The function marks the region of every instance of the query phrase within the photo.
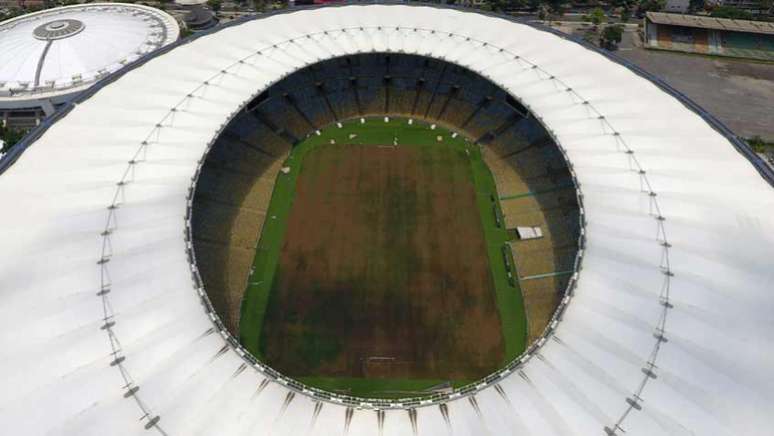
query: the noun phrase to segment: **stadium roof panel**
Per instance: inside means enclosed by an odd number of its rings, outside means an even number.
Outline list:
[[[502,18],[440,7],[396,5],[361,5],[290,11],[233,23],[140,62],[87,92],[0,164],[0,201],[11,206],[0,215],[0,266],[1,358],[0,422],[16,434],[210,434],[237,435],[270,429],[272,434],[431,435],[531,434],[552,435],[628,434],[767,435],[774,424],[769,405],[774,398],[774,335],[771,260],[774,256],[774,193],[738,140],[697,107],[598,52],[550,32]],[[586,224],[582,266],[569,307],[541,348],[510,372],[465,394],[430,403],[387,408],[325,400],[282,381],[261,365],[252,366],[214,326],[202,305],[185,236],[189,189],[208,147],[235,112],[286,74],[325,58],[367,52],[394,52],[424,55],[463,65],[492,80],[522,102],[552,132],[568,157],[582,192]]]
[[[174,18],[162,11],[142,5],[114,3],[91,3],[50,9],[25,15],[0,23],[0,57],[3,61],[0,65],[0,100],[50,96],[82,89],[144,55],[173,42],[179,37],[179,27]]]

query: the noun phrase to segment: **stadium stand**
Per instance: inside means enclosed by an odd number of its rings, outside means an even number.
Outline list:
[[[571,269],[577,250],[578,208],[570,175],[560,152],[543,128],[519,102],[486,80],[464,68],[441,61],[406,55],[363,54],[321,62],[292,74],[259,95],[233,119],[215,143],[207,158],[197,187],[194,220],[194,242],[197,255],[203,261],[202,277],[218,312],[229,314],[224,321],[231,332],[236,335],[240,301],[275,180],[291,146],[323,127],[342,120],[371,116],[401,116],[441,124],[460,132],[478,143],[494,177],[502,207],[504,226],[511,230],[518,226],[539,226],[543,232],[541,239],[512,242],[508,248],[512,251],[517,276],[526,299],[530,339],[536,338],[546,326],[564,292],[567,280],[562,274]]]

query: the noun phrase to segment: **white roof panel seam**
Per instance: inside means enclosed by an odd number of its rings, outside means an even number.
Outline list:
[[[639,387],[635,386],[628,387],[634,390],[633,394],[639,394],[642,390],[643,384],[654,376],[656,377],[654,383],[658,384],[658,369],[653,366],[652,361],[659,352],[662,341],[661,333],[665,327],[665,319],[664,314],[666,314],[669,300],[669,294],[672,281],[671,276],[672,267],[668,256],[672,249],[668,244],[666,237],[666,230],[669,229],[669,222],[662,219],[662,213],[660,209],[660,203],[657,196],[650,195],[656,191],[650,186],[650,180],[647,173],[641,172],[645,167],[642,166],[639,155],[633,152],[628,152],[633,150],[621,139],[626,136],[624,129],[620,135],[614,135],[619,131],[614,130],[613,125],[618,123],[609,121],[605,118],[598,118],[603,113],[599,112],[595,112],[597,118],[591,117],[589,122],[578,124],[594,124],[595,126],[590,126],[584,129],[589,133],[590,138],[595,136],[599,138],[610,138],[615,136],[615,141],[605,144],[597,138],[598,147],[609,147],[614,150],[616,146],[619,148],[618,153],[622,153],[626,158],[622,161],[616,158],[616,165],[629,171],[618,176],[606,178],[605,183],[609,183],[613,186],[631,186],[632,182],[641,183],[643,187],[640,192],[632,191],[631,194],[645,197],[648,210],[643,210],[643,208],[638,206],[631,210],[632,215],[636,214],[653,215],[654,241],[664,243],[662,250],[661,260],[655,259],[651,260],[654,266],[653,274],[662,274],[658,276],[663,282],[661,290],[654,290],[654,293],[661,294],[664,305],[661,311],[662,315],[652,321],[656,327],[656,337],[651,336],[651,345],[644,343],[634,347],[641,351],[646,351],[650,349],[650,356],[648,359],[651,363],[642,362],[646,372],[637,376],[644,382]],[[555,135],[560,139],[560,145],[564,151],[568,154],[572,161],[573,156],[580,151],[573,148],[574,142],[572,135],[568,136],[561,134],[564,130],[564,126],[560,124],[553,118],[553,114],[556,113],[556,109],[552,107],[544,107],[541,103],[544,99],[548,99],[551,94],[550,89],[555,88],[557,93],[565,93],[569,92],[561,88],[566,86],[561,80],[552,76],[548,72],[542,71],[545,77],[541,77],[541,67],[536,68],[537,77],[537,81],[532,83],[533,89],[529,92],[522,95],[519,91],[522,89],[507,89],[518,98],[522,97],[526,98],[525,103],[531,103],[530,109],[537,115],[539,115],[546,126],[553,127],[556,131]],[[326,14],[338,16],[340,20],[344,21],[351,20],[358,21],[360,13],[364,12],[364,8],[376,8],[379,10],[386,7],[369,6],[367,7],[359,6],[350,7],[332,8],[308,11],[295,14],[282,15],[271,17],[276,19],[277,17],[285,19],[296,25],[298,20],[304,20],[309,17],[314,17],[314,14],[325,12]],[[462,15],[458,18],[460,22],[466,21],[470,22],[469,28],[474,32],[477,25],[480,25],[479,21],[485,23],[490,19],[488,18],[473,14],[462,14],[457,12],[447,11],[431,8],[424,8],[416,7],[406,11],[406,13],[414,14],[414,18],[420,15],[429,22],[434,22],[438,17],[435,15],[447,15],[457,14]],[[212,78],[213,82],[212,86],[205,86],[206,100],[185,97],[177,104],[179,105],[188,100],[190,104],[185,110],[175,114],[175,121],[181,121],[176,118],[191,115],[195,116],[196,109],[200,107],[204,104],[212,104],[212,101],[218,93],[218,85]],[[605,201],[591,201],[585,205],[585,210],[588,215],[588,221],[593,223],[599,220],[604,220],[607,214]],[[148,414],[144,418],[147,423],[152,427],[160,429],[159,425],[163,426],[164,421],[152,420],[159,415],[154,415],[140,399],[143,394],[142,390],[135,392],[134,397],[143,413]],[[758,195],[767,196],[770,204],[774,204],[771,200],[771,193],[763,190],[764,183],[759,179],[758,174],[752,174],[755,178],[750,177],[751,173],[748,168],[746,181],[749,180],[750,187],[756,189]],[[668,150],[644,154],[642,155],[643,163],[656,162],[669,159]],[[573,91],[571,93],[577,96],[579,100],[569,106],[577,108],[572,111],[585,111],[587,106],[589,110],[597,111],[594,99],[587,104],[583,104],[583,98],[580,93]],[[229,118],[235,112],[227,113],[230,107],[239,108],[247,101],[240,103],[234,99],[234,103],[222,104],[218,104],[218,109],[216,112],[219,116]],[[584,295],[591,295],[592,290],[585,286],[584,280],[578,282],[579,289],[575,298],[581,298],[584,303],[594,305],[594,299],[592,298],[584,298]],[[19,162],[6,173],[0,181],[0,184],[4,183],[9,176],[12,180],[6,183],[13,183],[13,177],[17,167],[27,165],[28,159],[22,158]],[[231,32],[243,31],[249,34],[253,31],[255,22],[246,22],[236,26],[227,28]],[[567,323],[572,322],[571,315],[580,315],[577,310],[573,310],[573,306],[570,305],[568,311],[568,318],[563,323],[559,324],[557,334],[561,335],[562,330],[569,328]],[[535,33],[536,40],[541,40],[545,37],[537,31],[529,28],[521,29],[521,26],[514,24],[507,24],[515,29],[512,30],[528,34]],[[720,136],[708,127],[710,126],[703,124],[694,124],[694,129],[698,129],[709,138],[718,137]],[[110,262],[107,257],[112,254],[117,256],[121,254],[103,250],[101,270],[107,271],[110,266]],[[550,395],[550,391],[535,391],[535,394],[539,392],[540,398],[546,399],[544,404],[542,400],[540,404],[550,405],[553,400],[557,401],[561,404],[563,401],[560,397],[554,398],[544,397],[544,395]],[[117,211],[120,224],[120,216],[121,208],[106,211],[108,223],[107,228],[109,231],[114,225],[111,220],[115,218],[116,211]],[[341,409],[342,407],[327,403],[325,410],[325,416],[330,416],[330,419],[326,418],[326,421],[342,423],[341,419],[330,414],[330,407]],[[624,417],[631,411],[631,413],[637,413],[633,404],[627,404],[622,397],[620,407]],[[308,62],[301,59],[293,59],[289,65],[279,64],[283,67],[280,74],[284,75],[286,71],[290,71],[299,67],[295,62]],[[587,173],[587,169],[582,167],[575,167],[574,172],[578,174],[578,178],[582,183],[585,177],[590,177],[591,175]],[[161,136],[154,140],[164,142],[165,132],[172,132],[171,135],[174,135],[174,121],[171,126],[165,127],[161,129]],[[84,101],[81,105],[83,108],[95,106],[100,94],[98,93],[92,99]],[[588,186],[593,192],[593,197],[597,197],[603,200],[608,194],[601,190],[597,192],[593,184]],[[771,419],[770,417],[753,414],[751,417],[759,422],[764,423]],[[259,89],[253,88],[246,91],[245,97],[253,96],[265,88],[261,87]],[[161,63],[166,60],[163,56],[154,59],[143,65],[150,68],[154,62]],[[385,20],[386,23],[385,28],[389,23],[389,17],[371,16],[365,21],[372,20]],[[202,45],[207,38],[202,38],[199,40],[195,40],[186,45],[181,46],[180,49],[189,48],[194,45],[200,40]],[[200,137],[211,145],[213,137],[203,131]],[[682,112],[675,110],[674,115],[679,117],[684,111],[689,117],[695,117],[691,112],[683,107]],[[608,424],[612,430],[622,427],[622,420]],[[249,82],[240,79],[241,84],[232,89],[237,90],[245,87],[249,87]],[[477,424],[468,421],[467,425],[482,425],[484,429],[488,425],[482,421],[486,418],[477,418],[481,421]],[[143,68],[141,67],[127,74],[128,77],[134,73],[139,77],[142,73]],[[167,53],[170,62],[174,62],[176,54],[174,50]],[[590,262],[584,262],[584,268],[588,270],[594,270],[594,264]],[[546,345],[546,351],[561,351],[550,343]],[[112,326],[106,328],[109,337],[112,343],[116,339],[111,332]],[[120,87],[121,80],[106,85],[106,89],[112,87]],[[105,311],[106,322],[110,323],[112,318],[110,310]],[[619,76],[624,75],[627,80],[631,80],[626,75],[634,76],[627,71],[615,73]],[[594,54],[589,54],[588,63],[598,62]],[[72,112],[71,117],[64,119],[60,122],[65,124],[78,114]],[[575,47],[571,47],[567,46],[562,48],[566,50],[582,50],[581,46]],[[48,135],[44,133],[39,140],[40,143],[45,144]],[[711,432],[701,431],[701,427],[693,427],[693,431],[698,431],[703,434],[711,434]],[[603,314],[609,311],[603,306],[595,305]],[[221,95],[231,101],[237,94],[232,95],[222,94]],[[605,280],[605,276],[604,271],[597,271],[600,279]],[[534,93],[538,88],[542,89],[545,87],[547,91],[541,94]],[[568,425],[573,422],[573,417],[570,415],[565,418]],[[433,52],[431,47],[431,51],[427,55],[434,57],[438,57],[441,55]],[[591,241],[595,241],[593,232],[589,232],[587,236]],[[353,53],[357,52],[357,49],[350,47],[345,52]],[[322,44],[326,42],[326,38],[322,38],[323,41],[315,40],[314,44]],[[102,294],[103,301],[109,301],[109,294]],[[236,62],[223,69],[228,70],[240,63]],[[659,397],[657,400],[663,402],[669,402],[669,398],[663,398]],[[592,243],[588,249],[591,255],[595,250]],[[367,32],[358,30],[351,33],[360,33],[364,35],[370,34]],[[168,213],[173,214],[183,212],[169,209]],[[650,390],[646,390],[644,397],[647,402]],[[541,414],[548,413],[546,407],[541,407]],[[159,133],[159,128],[153,128],[149,137],[155,132]],[[120,206],[128,208],[132,207],[132,203],[128,203]],[[121,237],[120,225],[116,233],[116,237]],[[213,33],[208,38],[214,38],[218,37],[218,33]],[[142,150],[151,144],[138,147],[138,152]],[[405,6],[390,6],[389,8],[408,8]],[[765,222],[761,225],[771,227],[771,222]],[[634,83],[642,82],[642,78],[635,78]],[[471,63],[469,67],[475,70],[477,65]],[[691,426],[700,426],[701,424],[693,421]],[[140,163],[135,163],[128,166],[129,169],[135,165],[143,165]],[[117,193],[126,188],[122,187],[118,187],[116,191]],[[765,396],[770,395],[770,392],[764,391],[761,393]],[[600,239],[599,244],[611,243]],[[334,415],[339,416],[343,415],[342,411],[339,411]],[[420,432],[427,431],[433,433],[432,427]],[[462,405],[455,400],[455,408]],[[168,112],[162,121],[165,122],[169,116]],[[633,396],[635,405],[640,400]],[[373,35],[382,35],[382,32],[370,33]],[[611,94],[610,99],[618,98],[614,94]],[[388,412],[388,415],[394,416],[396,412]],[[637,429],[626,428],[631,433]],[[523,42],[529,46],[530,42],[528,39]],[[178,276],[185,277],[185,274],[181,275],[179,270],[177,272]],[[314,22],[310,21],[310,27],[314,28]],[[386,44],[385,50],[389,50],[391,46]],[[201,164],[200,163],[195,172],[197,175]],[[561,360],[561,352],[555,357]],[[287,43],[274,43],[277,45],[287,45]],[[588,60],[583,59],[579,59],[582,64]],[[677,279],[674,286],[678,286],[680,282]],[[669,141],[673,139],[668,137],[662,140]],[[610,64],[610,62],[602,62],[600,65]],[[604,362],[597,362],[594,364],[604,365]],[[771,253],[771,249],[765,250],[764,248],[764,252]],[[524,368],[529,369],[531,365],[527,364]],[[0,259],[5,254],[0,251]],[[703,413],[713,413],[710,409]],[[164,380],[158,380],[157,383],[164,383]],[[492,80],[498,81],[499,75]],[[218,73],[211,77],[215,77],[223,73]],[[670,371],[674,371],[679,368],[671,368]],[[350,13],[351,10],[356,10],[356,13]],[[589,68],[582,65],[578,68]],[[611,115],[607,115],[612,119],[616,118]],[[659,273],[659,269],[663,270],[663,274]],[[120,323],[120,315],[116,320]],[[505,75],[506,71],[504,68],[502,74]],[[367,41],[371,39],[367,38],[361,38]],[[734,190],[729,187],[729,193]],[[624,247],[625,242],[619,242]],[[117,366],[121,369],[120,361]],[[547,39],[547,43],[550,43],[551,39]],[[651,90],[647,92],[656,92],[656,90]],[[507,88],[509,86],[499,83]],[[670,110],[673,108],[668,103]],[[560,83],[563,86],[555,86]],[[53,136],[53,130],[49,133]],[[727,262],[730,258],[724,258]],[[123,371],[124,377],[128,377]],[[571,377],[571,373],[565,376]],[[615,410],[610,413],[618,413]],[[645,346],[646,350],[640,349]],[[559,424],[558,420],[553,423]],[[690,267],[686,266],[683,268],[687,269]],[[553,35],[549,38],[556,38]],[[584,189],[585,184],[580,188]],[[677,204],[671,207],[678,207]],[[274,55],[270,57],[274,60]],[[603,84],[600,88],[605,88]],[[182,89],[182,93],[187,92]],[[228,94],[232,94],[230,89]],[[605,105],[609,102],[605,100]],[[566,403],[564,406],[570,407]],[[538,389],[539,385],[534,387]],[[758,179],[757,183],[754,178]],[[194,294],[190,295],[195,298]],[[311,14],[306,16],[303,14]],[[486,28],[485,24],[482,28]],[[226,80],[225,76],[222,80]],[[122,178],[119,180],[126,180]],[[691,334],[687,332],[684,334]],[[712,350],[711,353],[716,351]]]

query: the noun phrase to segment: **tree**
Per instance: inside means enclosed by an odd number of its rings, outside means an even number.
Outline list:
[[[546,2],[548,5],[553,15],[562,16],[564,13],[564,0],[547,0]]]
[[[267,3],[263,0],[251,0],[254,8],[256,12],[263,12],[266,4]]]
[[[751,138],[747,139],[746,141],[751,148],[757,153],[763,153],[769,148],[774,147],[774,143],[768,143],[761,138],[761,137],[756,135]]]
[[[584,31],[582,37],[585,42],[592,45],[596,44],[598,39],[597,32],[593,30],[587,29],[589,30]]]
[[[26,12],[23,8],[13,7],[8,9],[3,9],[0,13],[0,21],[4,21],[8,19],[14,18],[18,16],[24,15]]]
[[[509,6],[509,2],[506,0],[488,0],[487,3],[492,11],[498,12],[502,12]]]
[[[637,11],[637,16],[640,17],[644,16],[646,12],[657,12],[662,10],[666,4],[666,0],[644,0],[639,3]]]
[[[750,20],[753,18],[751,13],[747,11],[730,6],[720,6],[714,9],[713,9],[710,15],[713,17],[721,18],[738,19]]]
[[[539,19],[544,21],[548,19],[550,14],[548,7],[544,5],[539,5],[537,15]]]
[[[598,7],[594,9],[589,13],[583,16],[584,21],[589,21],[595,26],[597,26],[606,20],[606,16],[604,11]]]
[[[610,50],[614,50],[621,41],[623,33],[623,27],[620,25],[608,25],[604,27],[604,28],[600,37],[600,45],[604,48]]]
[[[549,2],[552,0],[484,0],[484,7],[494,11],[506,12],[518,8],[522,8],[526,6],[531,6],[536,9],[540,4],[547,1]],[[442,0],[441,3],[452,4],[456,4],[466,6],[475,6],[475,3],[471,0]]]
[[[631,17],[631,10],[627,7],[626,7],[621,11],[620,18],[621,22],[625,22],[624,23],[628,22]]]
[[[207,0],[207,3],[210,8],[215,12],[221,11],[220,10],[222,5],[222,1],[220,0]]]
[[[3,144],[2,148],[0,149],[0,153],[4,153],[8,151],[8,150],[22,139],[25,133],[24,131],[7,127],[5,127],[0,124],[0,140],[2,140]]]

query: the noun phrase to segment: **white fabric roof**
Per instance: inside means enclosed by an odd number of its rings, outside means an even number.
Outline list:
[[[774,294],[774,191],[729,141],[676,99],[632,71],[580,45],[526,25],[484,15],[430,7],[368,5],[322,8],[275,15],[229,27],[186,43],[125,73],[78,105],[41,135],[0,178],[0,381],[0,427],[11,434],[146,435],[348,434],[353,435],[604,435],[604,427],[625,435],[770,435],[774,426]],[[570,159],[584,196],[587,241],[575,294],[553,336],[518,370],[473,395],[415,409],[376,411],[320,402],[271,380],[243,360],[213,328],[192,282],[184,235],[188,188],[205,150],[234,112],[282,75],[323,58],[367,51],[404,52],[446,59],[481,73],[517,97],[552,130]],[[654,198],[664,220],[655,219]],[[666,282],[671,310],[664,307]],[[663,343],[653,335],[663,325]],[[103,283],[111,292],[97,297]]]
[[[176,40],[179,34],[179,27],[174,18],[162,11],[141,5],[113,3],[92,3],[51,9],[22,16],[0,23],[0,100],[20,94],[25,98],[34,95],[72,92],[74,87],[80,89],[91,84],[101,77],[113,72],[140,57]],[[33,33],[36,28],[46,23],[65,19],[78,20],[86,26],[82,31],[69,37],[50,41],[36,38]]]

